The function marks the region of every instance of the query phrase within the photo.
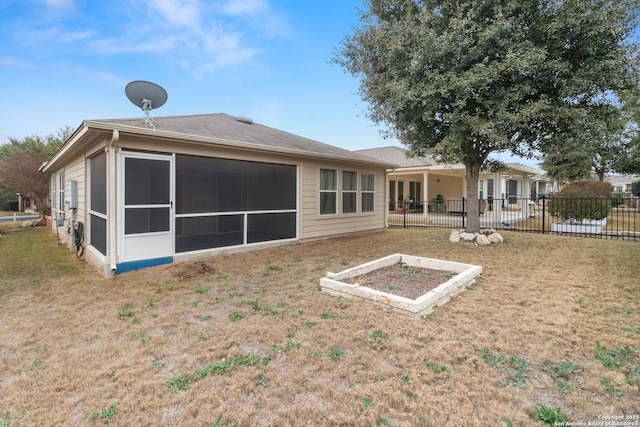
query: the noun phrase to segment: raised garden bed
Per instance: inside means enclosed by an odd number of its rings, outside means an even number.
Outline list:
[[[482,267],[474,265],[400,254],[395,254],[336,273],[328,272],[326,277],[319,280],[322,290],[332,295],[357,298],[392,307],[398,311],[417,317],[430,313],[434,308],[443,304],[472,284],[482,272]]]

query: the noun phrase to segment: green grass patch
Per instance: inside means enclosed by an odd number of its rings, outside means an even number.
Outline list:
[[[79,263],[74,254],[70,253],[68,247],[61,245],[56,247],[55,236],[48,229],[41,227],[12,230],[8,232],[3,231],[8,227],[4,224],[0,224],[4,226],[0,241],[0,269],[4,283],[22,284],[26,283],[41,284],[51,279],[72,275],[78,271]],[[0,290],[0,294],[4,291]]]
[[[95,412],[91,414],[89,418],[92,419],[99,419],[104,420],[108,422],[112,420],[113,418],[117,413],[118,411],[117,406],[115,403],[113,404],[107,408],[102,409],[100,412]]]
[[[536,405],[536,409],[535,414],[538,420],[543,422],[547,426],[552,426],[565,425],[567,422],[567,418],[562,413],[561,408],[555,408],[547,407],[546,405],[538,403]]]
[[[227,373],[237,366],[250,367],[266,366],[270,362],[270,357],[264,357],[258,354],[252,353],[243,356],[239,356],[229,359],[223,358],[191,373],[184,373],[178,376],[171,378],[166,381],[166,385],[169,392],[173,393],[179,390],[186,390],[190,384],[211,375],[223,375]]]

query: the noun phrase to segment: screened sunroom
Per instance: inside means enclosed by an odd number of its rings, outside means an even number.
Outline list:
[[[385,170],[390,165],[349,151],[257,124],[244,122],[223,114],[214,115],[159,117],[154,119],[155,127],[151,130],[139,119],[86,121],[45,166],[45,171],[64,180],[59,186],[61,190],[70,188],[70,181],[78,191],[78,206],[72,209],[62,201],[52,206],[54,215],[63,214],[69,223],[84,222],[84,257],[107,276],[145,267],[216,253],[251,249],[343,234],[381,229],[385,227]]]

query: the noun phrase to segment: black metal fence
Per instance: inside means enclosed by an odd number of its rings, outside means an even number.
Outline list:
[[[565,198],[539,198],[535,199],[511,197],[504,199],[479,200],[479,215],[480,227],[512,231],[598,238],[640,241],[640,197],[616,196],[607,199],[597,198],[587,199]],[[410,201],[390,202],[388,208],[387,225],[391,228],[465,228],[468,221],[468,200],[462,198],[430,201]]]

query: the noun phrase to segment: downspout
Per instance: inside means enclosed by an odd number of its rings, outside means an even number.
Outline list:
[[[107,207],[109,226],[109,254],[110,268],[113,273],[115,273],[117,269],[116,262],[116,242],[117,244],[116,234],[117,230],[116,225],[116,215],[117,211],[116,206],[117,201],[116,196],[117,193],[116,188],[117,183],[116,176],[116,156],[115,145],[119,140],[119,131],[115,128],[112,133],[112,137],[108,147],[109,169],[109,178],[108,207]]]

